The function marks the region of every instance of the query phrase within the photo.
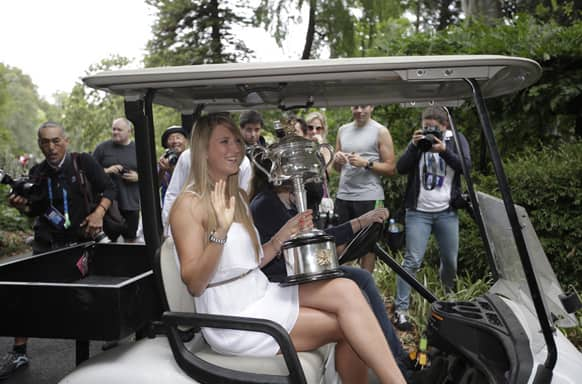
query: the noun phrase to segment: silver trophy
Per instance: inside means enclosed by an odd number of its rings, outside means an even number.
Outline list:
[[[285,134],[278,143],[273,144],[266,148],[257,146],[251,150],[251,158],[256,167],[268,177],[270,182],[276,185],[280,185],[284,182],[292,182],[298,212],[304,212],[307,208],[307,197],[304,182],[322,182],[327,165],[320,151],[322,148],[330,151],[330,163],[333,153],[333,147],[328,144],[320,144],[294,134],[294,122],[293,118],[284,129]],[[283,244],[282,250],[286,265],[287,276],[281,285],[290,285],[342,276],[343,272],[338,269],[339,265],[336,252],[335,238],[318,229],[301,231]],[[270,170],[265,169],[259,162],[265,159],[270,160],[272,165]]]

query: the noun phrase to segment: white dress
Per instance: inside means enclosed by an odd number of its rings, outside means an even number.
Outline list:
[[[282,287],[277,283],[271,283],[259,268],[252,240],[242,224],[233,222],[227,234],[227,241],[223,248],[220,260],[215,273],[210,280],[210,284],[222,282],[242,274],[252,269],[250,273],[238,279],[212,287],[207,287],[200,297],[194,297],[197,313],[204,313],[237,316],[267,319],[274,321],[290,332],[294,326],[298,316],[299,306],[297,286]],[[279,351],[279,346],[271,336],[263,333],[212,328],[203,328],[202,332],[206,340],[213,350],[225,354],[261,356],[273,356]],[[261,249],[260,255],[262,259],[263,254]]]

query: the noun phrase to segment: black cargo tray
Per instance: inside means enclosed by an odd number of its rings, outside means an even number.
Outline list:
[[[154,315],[157,301],[153,276],[145,246],[133,244],[95,244],[91,242],[77,245],[60,250],[11,260],[0,264],[0,305],[2,316],[0,327],[0,336],[20,336],[85,340],[115,340],[125,337],[147,325]],[[87,254],[87,269],[84,270],[78,259]]]

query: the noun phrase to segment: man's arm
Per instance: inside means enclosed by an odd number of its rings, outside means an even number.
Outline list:
[[[85,227],[85,231],[92,237],[103,229],[103,219],[112,202],[116,198],[117,192],[116,187],[109,176],[105,172],[99,163],[89,154],[80,154],[77,159],[79,168],[83,171],[88,180],[92,190],[87,192],[92,195],[101,197],[93,211],[88,214],[80,225],[81,227]]]
[[[92,191],[88,191],[94,195],[101,194],[102,197],[111,201],[115,200],[117,197],[117,191],[115,185],[110,177],[105,172],[101,166],[93,157],[88,154],[80,154],[78,161],[80,159],[78,166],[84,171],[86,176],[91,184]]]
[[[394,151],[392,138],[390,133],[386,127],[382,127],[379,132],[378,143],[378,150],[380,158],[379,162],[374,162],[372,167],[368,169],[373,172],[383,176],[393,176],[396,172]]]
[[[342,151],[341,140],[340,141],[341,126],[337,134],[336,141],[335,154],[334,152],[333,160],[328,168],[329,173],[333,170],[340,172],[342,168],[348,161],[345,155]]]

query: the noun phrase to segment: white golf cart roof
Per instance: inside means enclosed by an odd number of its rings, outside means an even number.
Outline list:
[[[145,93],[153,91],[153,103],[168,106],[180,111],[188,112],[203,104],[206,111],[234,111],[248,109],[269,109],[276,108],[289,109],[296,106],[330,107],[357,104],[383,104],[406,103],[417,106],[429,103],[445,104],[453,106],[472,96],[471,88],[463,79],[475,79],[478,83],[483,97],[487,98],[512,93],[529,86],[538,80],[542,72],[538,63],[530,59],[489,55],[458,55],[454,56],[414,56],[355,58],[257,63],[218,64],[149,68],[134,70],[121,70],[99,73],[82,79],[86,85],[131,99],[142,98]]]

